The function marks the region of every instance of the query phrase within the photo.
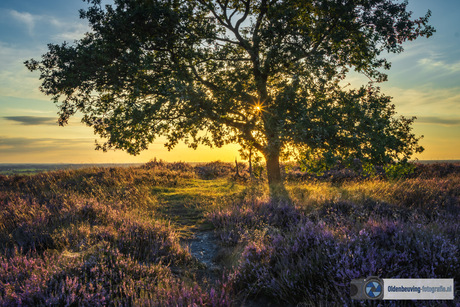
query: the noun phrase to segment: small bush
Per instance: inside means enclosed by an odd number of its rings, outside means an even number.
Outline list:
[[[234,174],[235,174],[235,170],[231,163],[227,163],[219,161],[214,161],[216,162],[212,162],[201,165],[196,166],[195,169],[196,172],[201,179],[205,179],[207,180],[230,176]]]

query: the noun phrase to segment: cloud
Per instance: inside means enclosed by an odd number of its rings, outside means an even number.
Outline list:
[[[39,110],[31,108],[14,108],[6,107],[8,108],[3,108],[2,111],[9,114],[38,114],[45,115],[43,114],[50,115],[55,115],[56,112],[49,110]],[[15,103],[21,103],[19,101]]]
[[[28,35],[33,36],[41,29],[39,26],[47,25],[47,29],[46,31],[53,40],[57,40],[61,41],[64,40],[73,41],[82,38],[85,33],[89,31],[89,26],[85,22],[81,21],[73,21],[64,20],[57,18],[53,16],[41,15],[36,15],[26,12],[19,12],[15,10],[9,10],[9,14],[12,18],[26,26],[28,30]],[[52,26],[53,30],[49,30],[50,25]],[[57,31],[59,33],[51,33]],[[34,30],[38,27],[37,31]]]
[[[94,140],[90,138],[63,139],[53,138],[35,138],[13,137],[0,137],[0,152],[5,153],[17,153],[46,152],[60,151],[65,150],[72,151],[81,150],[86,147],[90,148],[94,144]]]
[[[426,116],[421,116],[417,119],[417,123],[434,124],[438,124],[444,126],[456,126],[460,125],[460,118],[448,118],[444,117]]]
[[[456,73],[460,72],[460,61],[452,63],[447,63],[443,61],[439,60],[435,60],[428,58],[422,58],[417,62],[421,65],[426,69],[431,70],[440,70],[447,73]]]
[[[55,117],[51,117],[31,116],[7,116],[2,118],[16,122],[22,125],[56,125],[56,119]]]
[[[0,7],[0,18],[4,19],[10,27],[15,23],[17,27],[24,28],[26,34],[30,35],[33,39],[22,38],[14,43],[5,41],[6,38],[1,38],[0,45],[0,97],[23,97],[49,101],[47,97],[38,90],[41,83],[39,79],[39,72],[30,73],[24,65],[24,61],[32,58],[39,59],[41,55],[47,52],[47,43],[56,43],[60,44],[64,41],[72,42],[82,38],[86,32],[91,30],[85,21],[77,19],[67,19],[45,15],[32,14],[27,12],[21,12],[14,10],[2,10]],[[13,25],[12,32],[21,36],[18,31]]]
[[[22,23],[28,28],[29,35],[33,36],[35,25],[36,20],[42,18],[41,16],[33,15],[29,13],[25,12],[19,12],[15,10],[10,10],[10,14],[13,18]]]
[[[39,91],[40,82],[38,72],[32,73],[27,70],[23,63],[24,61],[33,57],[37,58],[40,54],[37,54],[37,49],[31,49],[16,45],[0,41],[0,58],[2,59],[0,62],[0,97],[17,97],[50,101],[50,98],[47,97]],[[46,52],[46,46],[42,46],[45,48],[38,48],[39,52],[42,53]]]
[[[448,88],[437,88],[429,87],[408,89],[395,87],[388,87],[382,86],[383,92],[393,97],[392,101],[396,106],[397,112],[404,115],[414,115],[421,118],[424,116],[446,118],[460,117],[460,91],[460,87]]]

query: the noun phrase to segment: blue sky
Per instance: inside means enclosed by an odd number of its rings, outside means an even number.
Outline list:
[[[121,151],[105,153],[94,151],[94,136],[92,129],[84,126],[75,117],[67,127],[57,127],[57,107],[39,91],[38,73],[30,73],[22,63],[29,58],[38,58],[47,51],[47,43],[71,42],[81,37],[88,29],[86,21],[80,20],[78,10],[87,4],[80,0],[55,1],[3,0],[0,5],[0,163],[19,162],[79,163],[120,162],[145,162],[155,157],[170,161],[194,161],[219,160],[232,161],[238,156],[237,146],[228,146],[222,149],[210,151],[206,146],[194,151],[181,144],[170,153],[163,147],[161,138],[151,145],[149,150],[134,158]],[[460,0],[411,0],[409,6],[416,16],[423,16],[429,8],[432,12],[431,24],[438,30],[430,39],[421,38],[405,44],[405,53],[387,56],[393,64],[389,74],[389,81],[380,85],[383,92],[391,96],[399,114],[419,117],[413,127],[416,134],[425,136],[421,143],[427,150],[416,157],[420,159],[460,159],[460,18]],[[352,74],[348,81],[357,86],[367,82],[365,78]]]

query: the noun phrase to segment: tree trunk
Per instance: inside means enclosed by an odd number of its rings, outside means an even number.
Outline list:
[[[249,170],[250,178],[253,179],[254,177],[252,166],[252,147],[249,147]]]
[[[235,165],[236,177],[240,177],[238,164],[237,159],[236,157],[235,160]]]
[[[271,201],[275,203],[281,203],[290,202],[290,198],[289,194],[285,188],[281,176],[279,158],[279,152],[275,152],[277,153],[267,154],[266,157],[267,175],[268,179],[270,196]]]
[[[265,155],[267,171],[267,174],[269,186],[281,185],[282,184],[280,168],[279,157],[279,152],[272,151],[270,152],[269,152]]]

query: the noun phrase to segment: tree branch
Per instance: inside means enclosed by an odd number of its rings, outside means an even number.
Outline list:
[[[251,131],[251,127],[246,123],[236,122],[228,118],[220,118],[221,121],[226,125],[236,129],[243,135],[245,139],[251,142],[254,147],[258,150],[263,153],[265,148],[252,136]]]
[[[251,59],[247,58],[229,58],[221,57],[223,58],[214,57],[211,57],[204,59],[200,61],[196,62],[196,64],[206,63],[206,62],[214,60],[215,61],[238,61],[242,62],[251,61]]]
[[[211,90],[217,93],[222,91],[221,87],[218,86],[211,82],[207,80],[204,80],[198,73],[194,65],[189,66],[192,71],[195,78],[200,82]],[[232,92],[232,93],[236,99],[239,95],[240,97],[241,95],[241,99],[237,99],[238,100],[244,103],[248,103],[249,105],[252,101],[253,102],[257,101],[257,98],[247,93],[243,92],[238,93]]]
[[[245,11],[243,16],[239,19],[235,25],[235,29],[238,33],[239,32],[239,28],[241,24],[245,21],[249,13],[250,9],[250,0],[246,0],[248,1],[243,1],[243,2],[245,5]]]
[[[215,37],[216,40],[225,42],[237,45],[240,45],[240,42],[231,40],[232,39],[217,37]]]
[[[258,34],[262,21],[266,13],[268,8],[266,4],[266,0],[262,0],[260,7],[260,12],[258,16],[257,17],[256,23],[254,27],[253,42],[254,47],[258,50],[260,42],[260,38]]]

